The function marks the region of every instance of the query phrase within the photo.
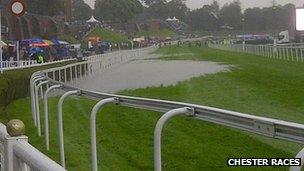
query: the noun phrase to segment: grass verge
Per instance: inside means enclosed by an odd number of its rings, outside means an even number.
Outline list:
[[[128,41],[128,37],[125,35],[121,33],[116,32],[106,29],[102,29],[99,28],[95,29],[92,33],[91,32],[89,36],[97,36],[102,37],[100,38],[104,41],[114,42],[115,43],[126,42]]]
[[[166,29],[161,29],[163,30],[147,31],[142,31],[136,34],[138,36],[147,36],[161,38],[167,37],[171,37],[175,35],[176,35],[172,30]]]
[[[32,74],[37,71],[43,70],[48,68],[57,67],[69,64],[75,62],[73,61],[69,62],[67,62],[60,64],[56,64],[39,67],[29,68],[17,70],[5,71],[4,74],[0,74],[0,122],[4,122],[8,120],[9,118],[5,112],[6,106],[15,100],[27,97],[29,94],[29,81]]]

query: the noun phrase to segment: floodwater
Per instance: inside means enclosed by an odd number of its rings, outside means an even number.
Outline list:
[[[225,65],[221,65],[217,63],[213,62],[201,61],[185,61],[179,60],[167,61],[161,60],[154,59],[150,60],[137,60],[115,66],[97,74],[92,75],[77,81],[77,86],[84,89],[102,92],[105,93],[115,93],[121,90],[130,89],[134,89],[150,87],[154,86],[158,87],[162,85],[165,86],[174,85],[180,81],[184,81],[189,79],[195,77],[201,76],[207,74],[212,74],[229,70],[229,66]]]

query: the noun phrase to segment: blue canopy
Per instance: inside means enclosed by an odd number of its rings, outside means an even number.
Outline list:
[[[57,45],[56,46],[60,45],[60,44],[59,40],[55,37],[54,39],[53,37],[51,41],[55,44],[53,45]]]
[[[30,48],[29,52],[30,56],[34,55],[38,53],[43,53],[44,52],[42,48],[38,47],[34,47]]]
[[[38,38],[34,38],[32,39],[27,39],[20,41],[20,45],[23,46],[29,46],[31,44],[44,43],[43,40],[44,39]]]

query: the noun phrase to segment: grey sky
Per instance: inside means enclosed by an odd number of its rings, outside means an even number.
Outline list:
[[[261,7],[270,6],[272,1],[273,0],[240,0],[243,9],[251,7]],[[192,9],[199,8],[206,4],[210,4],[213,0],[187,0],[187,3],[188,7]],[[300,0],[277,0],[275,1],[279,4],[285,5],[283,4],[291,3],[295,4],[297,6],[303,6],[304,2],[304,1]],[[235,0],[218,0],[221,6],[225,4],[226,3],[234,1]],[[83,0],[86,2],[92,7],[94,7],[94,4],[95,0]]]

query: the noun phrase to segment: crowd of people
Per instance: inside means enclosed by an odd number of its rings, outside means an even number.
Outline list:
[[[2,49],[2,60],[5,61],[16,61],[17,57],[17,54],[15,49],[14,46],[9,46],[9,45],[7,46],[3,46]]]
[[[68,46],[64,45],[50,45],[46,46],[45,44],[42,46],[36,45],[27,45],[21,44],[18,46],[15,44],[8,44],[2,47],[2,61],[15,61],[20,60],[22,61],[35,60],[39,63],[49,62],[59,60],[70,57],[69,55],[69,51]]]

